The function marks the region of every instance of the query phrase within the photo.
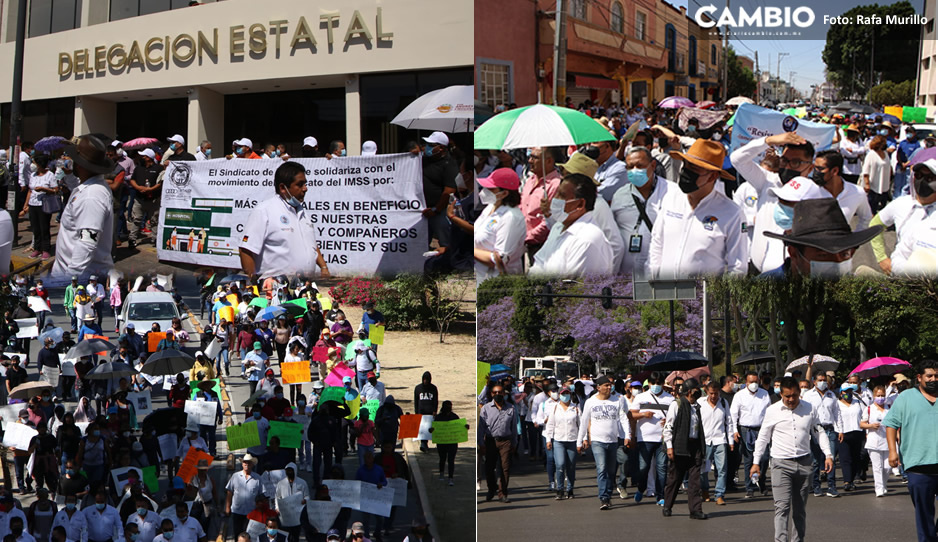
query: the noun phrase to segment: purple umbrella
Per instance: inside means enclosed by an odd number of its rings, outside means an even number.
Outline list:
[[[685,97],[673,96],[663,99],[658,105],[659,108],[668,109],[677,109],[683,107],[694,107],[696,103]]]
[[[877,357],[869,360],[858,365],[855,369],[851,371],[850,375],[856,375],[863,379],[887,375],[892,375],[912,367],[909,363],[900,359],[891,357]]]
[[[54,154],[59,150],[65,147],[66,138],[59,136],[48,136],[37,141],[34,146],[36,152],[44,154]]]
[[[936,147],[932,147],[930,148],[922,148],[913,153],[913,155],[910,160],[910,164],[912,165],[924,162],[930,160],[936,159]]]

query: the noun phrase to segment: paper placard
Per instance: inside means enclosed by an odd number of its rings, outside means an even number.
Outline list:
[[[2,443],[4,447],[14,447],[18,450],[24,451],[28,450],[31,439],[38,435],[38,431],[24,424],[15,423],[5,424],[5,431]]]
[[[36,318],[15,319],[20,331],[15,336],[20,339],[27,338],[36,338],[39,334],[38,326]]]
[[[301,362],[280,363],[283,384],[297,384],[311,382],[310,361],[299,361]]]
[[[46,301],[40,297],[36,296],[28,296],[27,301],[29,308],[36,312],[46,312],[51,311],[51,309]]]
[[[285,469],[280,469],[276,470],[269,470],[264,472],[261,476],[262,492],[270,498],[273,498],[275,494],[277,484],[286,477]]]
[[[312,352],[312,361],[321,363],[328,361],[328,351],[330,347],[326,346],[322,346],[320,347],[314,346]]]
[[[481,393],[484,388],[485,388],[490,370],[491,365],[485,362],[477,361],[477,394]]]
[[[159,489],[158,476],[156,470],[156,466],[152,465],[142,469],[144,483],[149,491],[152,493],[156,493]]]
[[[207,382],[205,381],[191,381],[189,382],[191,393],[190,399],[196,399],[196,394],[200,391],[198,385],[202,382]],[[212,379],[213,385],[211,389],[215,394],[216,397],[220,398],[221,396],[220,379]]]
[[[341,503],[343,508],[349,508],[360,511],[361,481],[353,480],[324,480],[323,484],[329,488],[329,493],[330,497],[333,501]]]
[[[0,408],[0,418],[4,423],[4,428],[9,424],[15,423],[19,415],[19,411],[26,408],[26,403],[19,403],[15,404],[5,405]]]
[[[143,472],[139,468],[133,467],[125,467],[121,468],[117,468],[110,471],[118,495],[122,494],[122,490],[128,483],[131,472],[135,473],[138,480],[144,480]]]
[[[212,455],[201,451],[194,447],[190,447],[176,474],[187,484],[197,472],[197,465],[200,460],[205,459],[210,466],[214,458]]]
[[[439,444],[456,444],[468,441],[467,419],[459,419],[450,421],[436,421],[432,422],[432,442]]]
[[[303,504],[302,506],[303,493],[295,493],[293,494],[276,500],[276,506],[280,514],[282,525],[289,527],[299,525]]]
[[[344,358],[347,361],[353,360],[357,354],[355,349],[360,346],[363,345],[368,348],[370,348],[372,344],[371,340],[367,339],[363,341],[359,340],[354,341],[347,346]]]
[[[344,387],[338,386],[331,386],[324,389],[319,400],[319,404],[329,401],[335,401],[339,403],[345,403],[345,391]]]
[[[236,313],[235,307],[229,306],[221,306],[217,312],[217,317],[219,322],[223,319],[229,322],[234,322]]]
[[[324,383],[328,386],[344,388],[343,378],[347,376],[354,379],[355,375],[355,371],[347,366],[343,361],[339,361],[333,368],[327,376]]]
[[[308,501],[306,505],[307,513],[310,524],[315,527],[319,533],[324,533],[331,529],[342,507],[342,502],[332,501]],[[330,489],[330,497],[331,495],[331,487]]]
[[[369,324],[368,327],[369,335],[369,339],[373,345],[384,345],[385,328],[383,325]]]
[[[178,445],[177,435],[172,433],[166,433],[168,434],[159,435],[158,440],[160,448],[160,454],[164,462],[175,458]]]
[[[262,523],[252,519],[248,521],[246,532],[251,536],[252,540],[262,535],[266,537],[266,525]]]
[[[203,352],[208,359],[215,360],[220,352],[222,345],[217,339],[212,339],[208,344]]]
[[[420,426],[422,420],[422,416],[418,414],[410,414],[400,417],[400,424],[398,438],[402,439],[407,438],[417,438]]]
[[[416,440],[432,440],[432,434],[428,431],[432,427],[433,419],[433,415],[422,415]]]
[[[367,401],[362,407],[367,409],[369,413],[369,419],[374,422],[378,408],[381,406],[380,400],[376,399],[372,399]]]
[[[393,501],[393,495],[394,489],[390,487],[386,487],[378,488],[378,486],[370,483],[362,482],[360,492],[360,511],[367,513],[376,514],[385,517],[390,516],[391,509]]]
[[[257,426],[257,422],[254,421],[226,427],[227,442],[229,450],[234,450],[243,449],[260,445],[259,430]]]
[[[333,303],[330,298],[326,298],[321,294],[317,294],[317,298],[323,311],[328,311],[332,309]]]
[[[148,352],[157,352],[157,347],[160,341],[166,338],[166,332],[155,332],[151,331],[146,334],[147,338],[147,346]]]
[[[213,401],[197,401],[185,400],[184,412],[188,415],[188,420],[196,420],[199,425],[214,425],[216,419],[217,409],[217,403]]]
[[[62,372],[62,376],[76,377],[77,375],[74,366],[74,360],[65,360],[66,354],[59,354],[60,365]]]
[[[280,441],[281,448],[299,448],[302,442],[302,438],[303,428],[302,424],[289,422],[271,421],[268,435],[267,444],[270,445],[270,440],[275,436],[279,437]]]
[[[127,394],[127,400],[134,406],[135,412],[138,418],[144,417],[152,413],[152,400],[150,390],[139,392],[132,392]]]
[[[356,420],[361,406],[361,396],[357,396],[351,401],[346,400],[346,404],[349,406],[351,413],[345,418],[351,420]]]
[[[397,507],[407,507],[407,492],[408,480],[404,478],[387,478],[388,486],[394,489],[394,496],[392,506]]]

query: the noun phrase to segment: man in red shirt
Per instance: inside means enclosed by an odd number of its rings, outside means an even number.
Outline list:
[[[559,148],[539,148],[531,148],[531,154],[528,159],[531,172],[525,181],[521,193],[521,209],[524,216],[527,229],[525,243],[529,257],[532,262],[535,254],[547,239],[550,230],[540,209],[541,200],[545,199],[549,201],[554,198],[561,181],[561,176],[556,168],[557,159],[563,160],[562,153]]]

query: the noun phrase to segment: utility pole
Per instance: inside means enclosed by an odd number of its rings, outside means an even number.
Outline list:
[[[790,53],[779,52],[777,58],[777,72],[775,86],[775,100],[777,105],[779,93],[779,89],[778,88],[780,80],[780,63],[783,56],[788,56]]]
[[[566,96],[566,22],[567,16],[566,12],[567,0],[556,0],[554,49],[553,68],[554,73],[553,100],[554,105],[560,106],[564,105]]]
[[[724,38],[723,51],[724,55],[723,76],[723,99],[724,103],[730,98],[728,86],[728,54],[729,26],[724,26]],[[726,0],[726,12],[729,13],[730,7],[730,1]]]
[[[870,92],[870,97],[871,99],[871,94],[874,83],[873,84],[874,70],[875,42],[875,26],[871,26],[871,47],[870,70],[870,86],[869,84]]]
[[[758,51],[755,51],[755,57],[756,71],[755,73],[757,86],[756,93],[756,103],[759,104],[761,103],[761,76],[759,68],[759,62]]]
[[[796,72],[792,71],[790,71],[789,84],[790,93],[789,101],[793,101],[794,99],[795,92],[794,85],[794,76]]]
[[[25,38],[26,34],[27,0],[19,0],[18,4],[16,34],[16,41],[15,45],[11,113],[11,134],[10,145],[18,147],[22,136],[23,126],[22,91]],[[18,148],[14,148],[13,162],[18,165],[19,152]]]

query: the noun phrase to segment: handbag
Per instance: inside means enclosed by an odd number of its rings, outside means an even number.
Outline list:
[[[47,214],[53,214],[59,212],[62,208],[61,200],[57,194],[51,194],[47,193],[42,195],[42,211]]]

